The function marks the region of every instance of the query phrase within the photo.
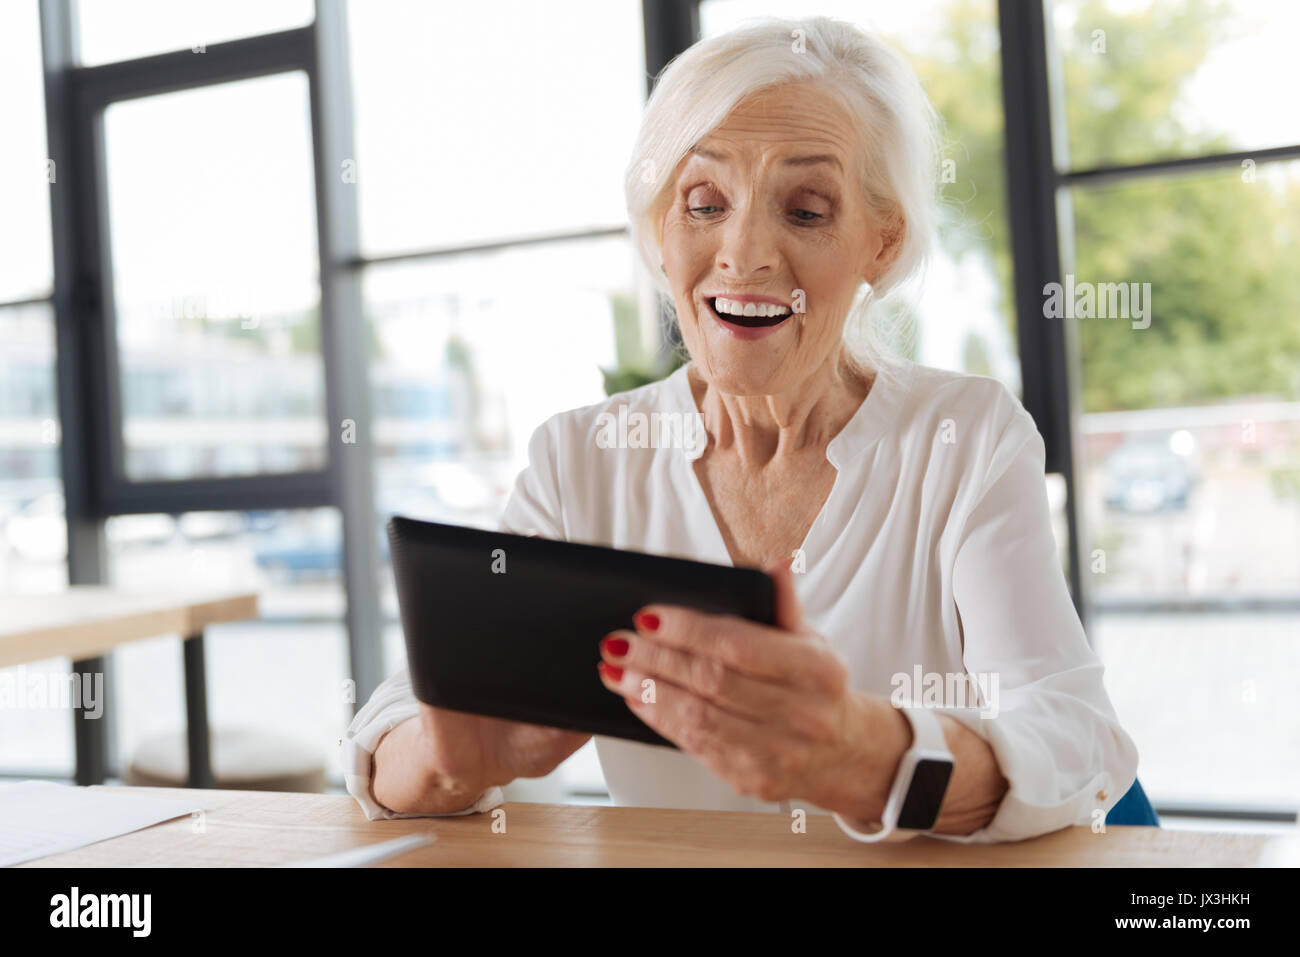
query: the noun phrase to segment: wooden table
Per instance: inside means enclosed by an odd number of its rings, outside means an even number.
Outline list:
[[[1092,866],[1229,867],[1300,865],[1300,836],[1216,833],[1140,827],[1111,827],[1102,835],[1080,826],[1016,844],[968,845],[923,838],[900,844],[860,844],[845,837],[829,815],[808,814],[806,834],[792,834],[790,818],[774,814],[508,803],[503,805],[505,833],[493,833],[495,814],[369,822],[350,796],[251,792],[129,788],[114,790],[201,799],[212,806],[200,819],[182,818],[98,844],[31,862],[25,866],[103,867],[272,866],[301,861],[411,834],[436,834],[437,840],[377,866],[910,866]]]
[[[171,634],[182,636],[189,758],[189,783],[201,787],[212,785],[204,661],[203,632],[207,625],[256,617],[258,612],[257,594],[238,591],[189,588],[143,590],[98,586],[73,586],[63,591],[36,595],[0,595],[0,668],[57,657],[71,657],[75,673],[104,672],[104,655],[120,644]],[[74,720],[78,784],[98,784],[105,779],[107,745],[104,720],[86,718],[80,709],[74,709]]]

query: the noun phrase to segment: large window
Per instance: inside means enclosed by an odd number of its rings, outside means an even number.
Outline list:
[[[1300,13],[1292,4],[1275,0],[1228,0],[1221,2],[1174,0],[1110,0],[1055,0],[1049,5],[1064,83],[1059,104],[1065,142],[1058,143],[1058,158],[1078,170],[1237,151],[1266,149],[1300,144],[1300,112],[1287,108],[1279,94],[1300,84],[1300,65],[1294,55],[1294,39],[1300,27]]]
[[[52,288],[52,274],[48,186],[52,178],[57,178],[57,170],[50,166],[45,141],[45,121],[39,26],[35,4],[18,4],[5,11],[5,28],[0,33],[0,79],[6,94],[0,98],[0,118],[5,134],[5,148],[0,151],[0,209],[4,210],[5,227],[0,230],[0,303],[48,297]]]
[[[0,171],[5,222],[0,241],[0,589],[52,591],[74,578],[146,590],[205,586],[260,593],[260,619],[212,628],[207,648],[210,712],[216,730],[242,725],[292,736],[328,760],[351,705],[339,511],[321,506],[329,488],[318,217],[311,32],[298,29],[238,51],[220,42],[312,23],[312,3],[75,3],[7,6],[0,34],[0,119],[6,136]],[[184,728],[181,661],[175,636],[124,647],[108,664],[107,718],[76,743],[78,762],[110,732],[119,775],[147,734]],[[37,708],[0,713],[0,766],[8,773],[70,774],[75,756],[67,711]],[[86,493],[65,504],[58,452],[68,421],[81,431],[70,468]],[[47,145],[41,56],[43,42],[61,94]],[[68,671],[65,660],[24,665],[27,674]],[[127,66],[113,61],[152,54],[164,55]],[[59,354],[72,329],[76,339],[70,355]],[[51,209],[61,235],[51,244]]]
[[[75,0],[80,62],[88,66],[187,49],[204,53],[207,45],[310,24],[313,17],[313,0],[191,0],[181,3],[165,0]]]
[[[644,85],[640,3],[635,0],[576,0],[562,4],[539,4],[521,0],[486,0],[469,4],[418,4],[394,0],[348,3],[353,88],[356,105],[357,184],[361,211],[361,237],[365,254],[374,256],[624,225],[622,176],[637,129]]]
[[[605,396],[605,373],[647,367],[658,349],[657,328],[641,319],[632,248],[627,238],[622,179],[636,132],[646,88],[640,6],[637,0],[588,0],[556,6],[511,0],[462,5],[353,2],[348,5],[356,137],[356,183],[360,214],[364,306],[369,328],[376,510],[381,523],[394,514],[493,527],[522,465],[531,432],[553,412],[595,402]],[[601,787],[590,746],[531,794],[541,797]],[[386,673],[406,662],[388,568],[381,575]]]
[[[1218,5],[1151,0],[1135,3],[1065,0],[1051,5],[1059,129],[1057,159],[1065,173],[1061,311],[1040,321],[1069,323],[1077,341],[1080,400],[1079,512],[1093,609],[1092,636],[1108,667],[1108,682],[1121,716],[1140,746],[1144,784],[1157,800],[1292,806],[1300,780],[1300,717],[1289,690],[1300,677],[1300,327],[1300,163],[1285,157],[1234,153],[1300,144],[1298,116],[1271,93],[1295,86],[1296,64],[1287,44],[1300,26],[1300,12],[1291,5],[1238,0]]]
[[[113,103],[104,113],[108,229],[121,390],[122,467],[127,479],[174,479],[321,469],[326,459],[312,140],[306,76],[286,73]]]
[[[53,288],[49,190],[59,171],[50,164],[46,146],[39,21],[35,4],[21,3],[6,8],[0,40],[0,129],[4,129],[4,148],[0,150],[0,340],[0,591],[49,592],[65,586],[68,580],[63,496],[59,460],[61,437],[57,401],[54,315],[49,300]],[[65,775],[72,771],[73,729],[64,710],[4,708],[0,710],[0,766]],[[69,663],[58,659],[28,664],[26,674],[65,673]]]

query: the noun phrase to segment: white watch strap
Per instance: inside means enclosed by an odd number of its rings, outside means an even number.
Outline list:
[[[913,740],[909,751],[922,751],[939,753],[951,757],[943,732],[941,723],[934,711],[921,707],[908,707],[901,709],[912,725],[913,733]]]
[[[909,840],[922,832],[896,829],[895,822],[905,796],[904,791],[910,784],[911,777],[909,757],[915,755],[952,759],[937,715],[929,709],[918,707],[906,707],[900,709],[908,719],[913,731],[912,742],[900,763],[900,772],[892,784],[882,824],[874,829],[865,831],[859,826],[850,823],[837,813],[833,816],[843,831],[856,840],[869,843]]]

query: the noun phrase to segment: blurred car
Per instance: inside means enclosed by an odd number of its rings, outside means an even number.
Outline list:
[[[263,522],[253,526],[254,557],[258,566],[283,581],[328,576],[342,572],[342,527],[336,512],[328,511],[278,516],[274,522]],[[377,505],[376,542],[380,563],[389,561],[389,544],[386,529],[387,520],[395,514],[430,521],[455,521],[444,504],[432,492],[416,489],[381,491]]]
[[[292,580],[301,578],[331,576],[341,571],[342,565],[341,527],[337,513],[327,510],[297,515],[278,522],[272,527],[255,535],[253,548],[256,565],[275,577]]]
[[[1185,509],[1196,480],[1195,470],[1187,455],[1180,455],[1172,449],[1169,442],[1144,439],[1125,442],[1106,462],[1104,469],[1104,498],[1107,508],[1113,511],[1131,513],[1150,513]]]

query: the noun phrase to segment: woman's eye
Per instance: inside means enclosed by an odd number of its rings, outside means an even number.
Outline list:
[[[824,217],[820,214],[806,209],[795,209],[791,211],[796,220],[803,222],[814,222]]]
[[[690,212],[702,215],[711,215],[721,210],[721,207],[717,206],[697,206],[695,207],[687,207]]]

